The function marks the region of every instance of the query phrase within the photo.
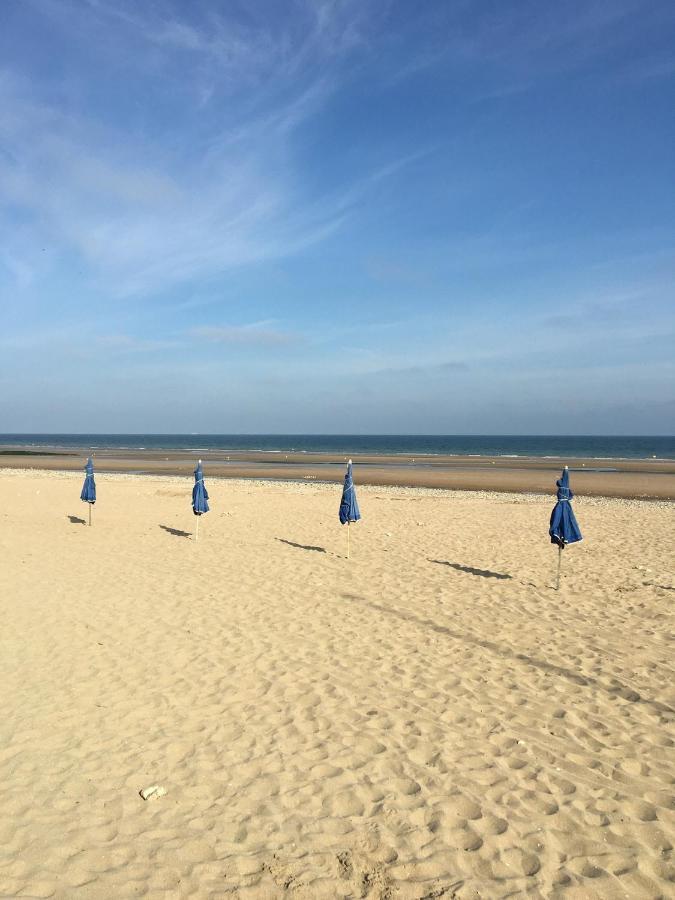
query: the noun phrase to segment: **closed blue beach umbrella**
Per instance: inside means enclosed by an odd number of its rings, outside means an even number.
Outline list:
[[[583,540],[571,503],[574,495],[569,486],[569,470],[566,465],[563,470],[561,478],[557,480],[557,502],[551,514],[549,533],[552,543],[557,545],[559,549],[556,591],[559,587],[560,571],[562,552],[566,545]]]
[[[93,505],[96,501],[96,487],[94,477],[94,468],[91,456],[87,461],[85,467],[85,478],[81,493],[81,500],[89,504],[89,524],[91,527],[91,510]]]
[[[350,523],[358,521],[361,517],[354,487],[352,471],[352,460],[350,459],[348,463],[344,481],[344,486],[339,511],[339,518],[342,525],[347,524],[348,528],[347,535],[348,539],[347,544],[347,559],[350,555],[350,533],[349,529]]]
[[[200,459],[195,470],[194,469],[195,482],[192,493],[192,506],[194,515],[198,517],[196,525],[196,540],[198,540],[199,518],[205,513],[209,511],[208,498],[208,492],[205,487],[203,477],[202,462]]]

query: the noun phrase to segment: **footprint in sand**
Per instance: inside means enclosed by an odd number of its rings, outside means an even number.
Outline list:
[[[456,820],[476,820],[481,818],[483,814],[480,805],[472,799],[461,793],[457,793],[436,804],[435,810],[447,821]]]
[[[508,823],[505,819],[489,814],[479,819],[473,823],[473,827],[483,836],[494,836],[504,834],[508,829]]]
[[[324,802],[324,809],[331,815],[335,817],[361,817],[364,813],[364,805],[353,790],[345,790],[327,798]]]
[[[524,851],[518,848],[512,847],[504,850],[500,855],[500,862],[514,873],[530,876],[534,875],[539,871],[541,866],[539,858],[536,854]]]
[[[656,808],[650,803],[642,801],[628,804],[627,808],[630,814],[642,822],[651,822],[656,821],[658,817]]]

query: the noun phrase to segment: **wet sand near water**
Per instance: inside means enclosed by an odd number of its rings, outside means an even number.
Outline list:
[[[355,481],[360,484],[442,488],[458,490],[486,490],[553,493],[563,464],[568,464],[572,471],[572,488],[579,495],[675,500],[675,460],[612,460],[429,456],[424,457],[363,455],[354,454]],[[343,477],[346,458],[338,454],[278,453],[247,451],[205,451],[200,451],[207,474],[213,477],[338,481]],[[181,451],[96,450],[94,454],[95,466],[99,471],[177,475],[189,473],[194,466],[198,453],[191,454]],[[81,470],[89,449],[61,451],[50,447],[54,455],[33,454],[15,455],[10,447],[0,447],[0,468],[34,468],[56,470]]]

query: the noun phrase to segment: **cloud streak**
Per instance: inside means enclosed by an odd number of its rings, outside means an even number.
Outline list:
[[[255,345],[267,347],[284,346],[296,343],[301,340],[300,335],[291,333],[275,328],[271,321],[264,321],[243,325],[200,326],[190,329],[187,334],[192,338],[219,344],[242,345]]]
[[[360,6],[348,2],[300,4],[299,20],[278,30],[276,22],[235,21],[205,5],[177,8],[161,3],[151,8],[92,0],[85,6],[34,0],[35,11],[46,12],[64,33],[72,27],[81,45],[89,44],[105,30],[104,60],[107,46],[119,49],[121,56],[129,39],[156,47],[159,56],[140,53],[130,64],[136,70],[142,114],[146,118],[153,99],[165,103],[166,95],[155,96],[165,66],[170,85],[177,67],[185,74],[170,103],[174,124],[153,132],[129,126],[130,108],[122,106],[104,121],[92,98],[76,105],[67,100],[68,83],[43,84],[8,71],[0,72],[0,188],[7,207],[31,223],[35,244],[49,242],[83,263],[97,290],[119,297],[159,293],[192,279],[207,279],[234,268],[286,257],[333,235],[365,197],[370,185],[395,173],[405,160],[389,159],[356,182],[308,199],[299,186],[292,144],[293,132],[326,103],[345,77],[345,62],[359,41]],[[25,281],[26,266],[16,257],[6,266],[19,282]]]

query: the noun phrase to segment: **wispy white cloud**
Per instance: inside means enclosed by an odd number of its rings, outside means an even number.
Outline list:
[[[427,365],[397,366],[374,370],[368,374],[375,376],[383,376],[387,377],[398,376],[412,377],[423,376],[429,376],[436,379],[440,376],[467,372],[470,368],[469,364],[464,361],[447,361]]]
[[[671,51],[659,56],[653,55],[647,59],[640,59],[628,64],[624,73],[624,80],[629,83],[647,83],[663,79],[671,79],[675,74],[675,54]]]
[[[149,4],[139,4],[132,0],[28,0],[40,15],[47,15],[55,27],[84,41],[97,37],[105,39],[98,48],[102,58],[142,71],[161,72],[171,83],[202,97],[227,95],[229,99],[256,89],[245,99],[250,111],[265,105],[273,96],[280,102],[295,90],[294,84],[304,79],[334,74],[342,58],[366,43],[375,13],[367,5],[354,0],[296,0],[290,4],[215,4],[196,0],[188,5],[162,0]]]
[[[35,242],[55,244],[81,261],[98,292],[115,296],[151,295],[193,278],[208,278],[231,268],[288,256],[334,233],[376,182],[395,173],[406,160],[391,160],[344,187],[309,197],[302,192],[292,148],[293,131],[323,106],[345,77],[344,60],[359,42],[360,5],[350,2],[300,3],[288,25],[234,19],[203,5],[198,16],[190,17],[191,10],[162,3],[147,6],[91,0],[86,5],[34,0],[35,8],[50,15],[56,26],[72,30],[84,45],[106,28],[106,45],[122,50],[128,37],[157,47],[162,60],[140,53],[133,63],[141,82],[139,103],[149,117],[151,98],[141,99],[144,79],[155,88],[162,82],[156,67],[166,64],[171,84],[178,69],[184,73],[170,107],[176,126],[153,133],[128,128],[128,106],[122,116],[101,116],[99,107],[66,103],[58,82],[46,86],[11,72],[0,72],[0,190],[6,207],[32,222]],[[28,267],[15,257],[12,272],[18,280]],[[186,84],[197,94],[181,95]],[[188,53],[187,64],[175,54]]]
[[[270,346],[283,346],[296,343],[301,340],[301,335],[276,328],[274,323],[270,320],[241,325],[199,326],[189,330],[188,335],[193,338],[221,344],[236,344]]]
[[[128,354],[160,352],[177,348],[181,346],[182,342],[178,340],[163,340],[139,337],[121,333],[99,335],[92,339],[91,344],[96,346],[99,351],[109,351],[116,354]]]
[[[0,335],[0,347],[3,351],[21,353],[25,351],[34,351],[43,352],[47,350],[56,351],[67,350],[76,345],[78,337],[86,329],[68,323],[52,327],[26,327],[22,329],[6,330]]]
[[[652,4],[646,16],[644,0],[574,0],[566,5],[529,2],[477,6],[469,0],[459,1],[421,9],[415,25],[428,37],[413,54],[400,54],[400,47],[405,46],[408,35],[406,29],[389,36],[392,52],[400,55],[399,65],[386,64],[385,83],[396,84],[416,76],[427,77],[435,68],[451,66],[456,72],[467,67],[475,72],[471,84],[465,85],[465,97],[471,101],[500,99],[521,93],[541,83],[541,79],[574,73],[596,60],[604,59],[609,76],[618,77],[629,58],[628,67],[647,78],[665,76],[672,70],[667,59],[654,66],[653,47],[649,40],[639,50],[635,42],[638,35],[658,28],[660,23],[672,26],[672,6]],[[631,47],[631,56],[608,61],[610,54]]]

